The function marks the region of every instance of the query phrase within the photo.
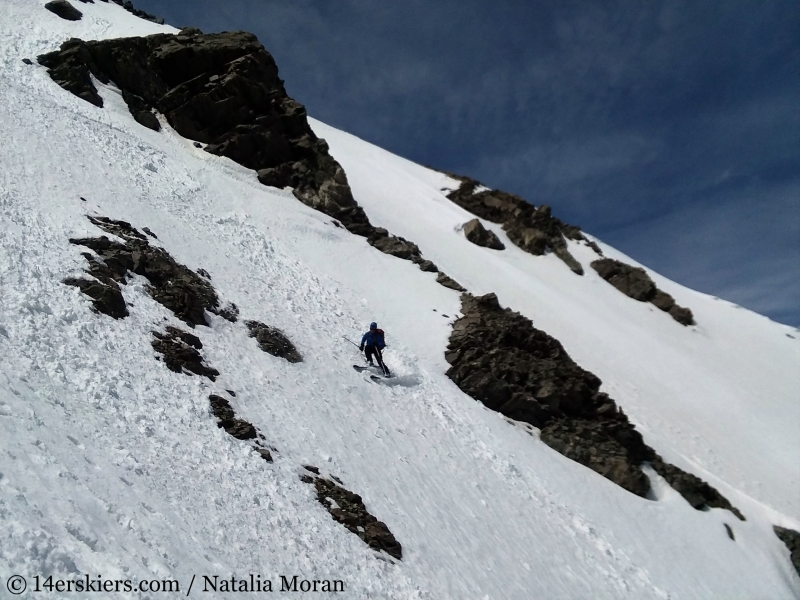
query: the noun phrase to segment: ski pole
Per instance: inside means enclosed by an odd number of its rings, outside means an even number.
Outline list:
[[[355,346],[360,350],[360,346],[351,340],[346,337],[347,336],[342,336],[343,340],[344,339]]]

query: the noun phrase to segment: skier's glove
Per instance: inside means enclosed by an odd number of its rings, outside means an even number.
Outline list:
[[[363,345],[361,346],[360,347],[360,351],[363,351],[364,349]]]

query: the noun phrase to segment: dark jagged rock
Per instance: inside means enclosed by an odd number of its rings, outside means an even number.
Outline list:
[[[66,89],[99,106],[103,104],[91,81],[90,74],[103,83],[112,81],[121,89],[131,111],[140,121],[152,121],[152,109],[162,113],[173,128],[183,136],[206,144],[205,150],[228,158],[257,171],[260,182],[277,187],[293,186],[295,195],[303,202],[335,218],[351,231],[360,235],[369,235],[373,229],[362,209],[354,200],[343,169],[329,154],[327,144],[315,136],[308,123],[305,108],[287,95],[273,58],[251,33],[239,32],[204,34],[195,29],[184,29],[178,35],[159,34],[145,37],[86,42],[74,39],[64,43],[59,51],[40,56],[39,62],[48,67],[54,80]]]
[[[393,256],[407,260],[411,260],[415,257],[420,257],[420,251],[417,245],[400,237],[390,235],[386,229],[382,228],[375,228],[368,238],[368,243],[382,252]]]
[[[459,188],[448,194],[448,198],[473,214],[488,221],[501,224],[505,222],[516,212],[524,210],[532,206],[521,197],[498,190],[485,190],[475,193],[475,189],[482,185],[474,179],[459,176],[458,179],[462,182]]]
[[[438,272],[438,267],[432,261],[425,259],[420,256],[412,256],[411,260],[416,264],[421,271],[426,272]]]
[[[191,326],[208,324],[205,315],[206,310],[235,321],[235,315],[220,307],[219,299],[212,285],[199,275],[173,259],[165,250],[150,245],[146,236],[124,221],[117,221],[103,217],[89,217],[90,221],[108,233],[123,239],[124,243],[112,241],[107,237],[70,239],[71,243],[84,246],[94,250],[102,260],[102,264],[85,254],[90,263],[89,273],[108,286],[113,281],[124,283],[128,271],[144,276],[149,282],[147,289],[152,298],[169,309],[179,318]]]
[[[603,278],[623,293],[636,300],[651,303],[663,311],[668,312],[675,320],[684,325],[694,325],[694,319],[691,310],[677,305],[672,296],[658,288],[644,269],[632,266],[613,259],[604,258],[591,263],[592,268]]]
[[[235,417],[235,413],[229,402],[224,398],[214,394],[210,394],[209,398],[212,414],[218,419],[218,427],[222,428],[230,435],[241,440],[248,440],[258,438],[258,431],[251,423]],[[263,458],[269,462],[273,462],[270,452],[265,449],[256,447],[255,450]]]
[[[246,440],[255,439],[257,436],[257,431],[251,423],[243,420],[234,418],[235,419],[221,421],[217,424],[222,428],[231,436],[241,440]]]
[[[160,123],[152,110],[142,98],[134,94],[124,90],[122,95],[134,119],[142,125],[151,129],[157,132],[161,129]]]
[[[27,65],[32,65],[33,63],[30,59],[26,58],[24,58],[23,57],[22,62]]]
[[[273,462],[273,458],[270,451],[268,449],[264,448],[255,448],[256,453],[260,455],[264,460],[271,463]]]
[[[186,28],[176,35],[160,34],[143,37],[86,42],[78,39],[67,40],[58,51],[38,56],[39,63],[47,67],[51,78],[66,90],[99,107],[104,104],[92,81],[92,76],[103,83],[112,82],[119,87],[133,117],[142,125],[158,131],[161,126],[153,111],[160,112],[178,133],[203,145],[207,152],[226,157],[257,172],[258,180],[265,185],[283,188],[291,186],[296,197],[305,204],[330,216],[353,234],[366,237],[371,245],[388,254],[417,263],[423,271],[437,271],[434,264],[423,259],[416,245],[372,225],[362,207],[356,203],[343,168],[331,157],[327,143],[316,136],[309,125],[305,108],[287,95],[274,60],[253,35],[245,32],[203,33],[196,29]]]
[[[269,326],[257,321],[247,321],[246,324],[250,332],[250,337],[255,338],[263,351],[280,358],[283,358],[291,363],[297,363],[302,362],[303,358],[289,339],[278,329]]]
[[[63,19],[70,21],[77,21],[82,19],[82,13],[66,0],[52,0],[44,5],[44,8],[50,11]]]
[[[213,311],[214,313],[230,322],[234,323],[238,321],[239,310],[235,303],[227,303],[224,307],[215,309]]]
[[[517,210],[512,218],[507,221],[502,225],[510,240],[516,245],[527,252],[536,255],[543,255],[549,249],[555,254],[574,272],[579,275],[583,275],[583,270],[580,264],[568,251],[566,239],[584,239],[578,227],[567,225],[552,216],[550,206],[544,205],[534,208],[531,204]]]
[[[171,370],[178,373],[188,372],[207,377],[213,381],[220,375],[218,371],[204,364],[203,358],[196,345],[203,346],[196,337],[188,333],[173,327],[168,327],[165,333],[153,332],[153,336],[157,339],[152,341],[152,346],[158,353],[162,354],[165,365]]]
[[[444,273],[440,271],[438,273],[436,281],[441,285],[448,288],[456,291],[463,292],[468,291],[456,281]]]
[[[658,456],[650,460],[653,469],[660,475],[696,509],[700,510],[706,507],[727,509],[734,513],[743,522],[745,519],[741,512],[730,504],[718,491],[702,480],[694,475],[687,473],[664,461]]]
[[[728,509],[742,519],[742,514],[713,488],[698,478],[667,463],[649,446],[612,399],[600,390],[601,380],[576,364],[557,340],[535,328],[530,320],[511,310],[501,308],[495,294],[479,297],[463,294],[462,298],[462,316],[455,321],[445,357],[451,366],[447,373],[460,389],[489,408],[518,421],[529,423],[540,428],[542,441],[566,456],[588,467],[629,491],[644,497],[650,489],[650,481],[640,466],[647,461],[695,508],[716,507]]]
[[[124,298],[117,283],[112,281],[110,285],[99,281],[82,278],[68,278],[63,281],[66,285],[78,287],[83,293],[91,298],[93,305],[97,311],[117,319],[122,319],[129,315]]]
[[[361,497],[328,479],[316,475],[312,476],[303,475],[300,479],[306,483],[313,483],[316,489],[318,501],[324,506],[335,520],[343,525],[373,549],[377,551],[383,551],[396,558],[402,560],[402,547],[385,524],[368,512]],[[319,468],[306,466],[307,470],[318,475]]]
[[[774,526],[773,528],[776,534],[787,547],[790,552],[790,558],[792,563],[799,576],[800,574],[800,532],[778,526]]]
[[[498,190],[489,190],[475,191],[481,184],[476,180],[447,173],[462,182],[459,188],[449,193],[447,197],[454,202],[479,217],[495,223],[501,223],[511,241],[526,252],[536,255],[542,255],[551,250],[574,272],[579,275],[584,274],[580,264],[569,252],[565,239],[588,241],[577,226],[569,225],[552,216],[550,207],[545,205],[535,207],[518,196]],[[599,252],[598,247],[588,244]]]
[[[466,238],[473,243],[479,246],[504,251],[505,247],[495,233],[485,228],[479,219],[474,219],[463,225],[463,231]]]
[[[588,240],[585,240],[586,245],[596,252],[595,253],[602,257],[603,256],[604,256],[602,251],[596,242]]]
[[[217,419],[221,421],[231,420],[236,416],[228,400],[220,396],[212,394],[209,397],[212,412]]]
[[[733,531],[731,527],[727,523],[723,523],[729,538],[733,541],[735,541],[735,536]]]

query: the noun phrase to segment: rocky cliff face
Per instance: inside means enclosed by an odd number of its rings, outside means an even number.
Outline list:
[[[104,83],[112,82],[120,88],[134,118],[145,126],[158,130],[159,124],[152,111],[160,112],[178,133],[206,145],[205,151],[230,158],[246,167],[257,170],[261,183],[278,187],[292,186],[301,201],[337,219],[356,234],[367,235],[372,231],[367,217],[354,200],[342,168],[329,154],[327,144],[315,136],[307,122],[305,108],[287,95],[273,58],[251,33],[237,32],[206,35],[195,29],[185,29],[178,35],[161,34],[144,37],[85,42],[75,39],[65,42],[59,51],[40,56],[38,61],[49,68],[52,78],[64,88],[97,106],[104,104],[89,75]]]
[[[542,441],[566,456],[588,467],[629,491],[644,497],[650,490],[650,481],[642,469],[642,463],[648,463],[696,508],[716,507],[729,509],[742,519],[741,514],[716,490],[695,476],[667,463],[649,446],[612,399],[600,390],[601,380],[575,363],[557,340],[533,326],[532,322],[518,313],[502,308],[493,293],[478,298],[464,293],[462,297],[462,317],[455,321],[445,357],[451,368],[446,373],[463,391],[488,407],[512,419],[528,423],[540,428]]]

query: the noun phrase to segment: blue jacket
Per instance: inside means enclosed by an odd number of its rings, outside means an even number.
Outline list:
[[[375,346],[379,349],[383,349],[385,347],[384,334],[383,330],[379,329],[369,331],[362,336],[361,345],[362,349],[365,346]]]

